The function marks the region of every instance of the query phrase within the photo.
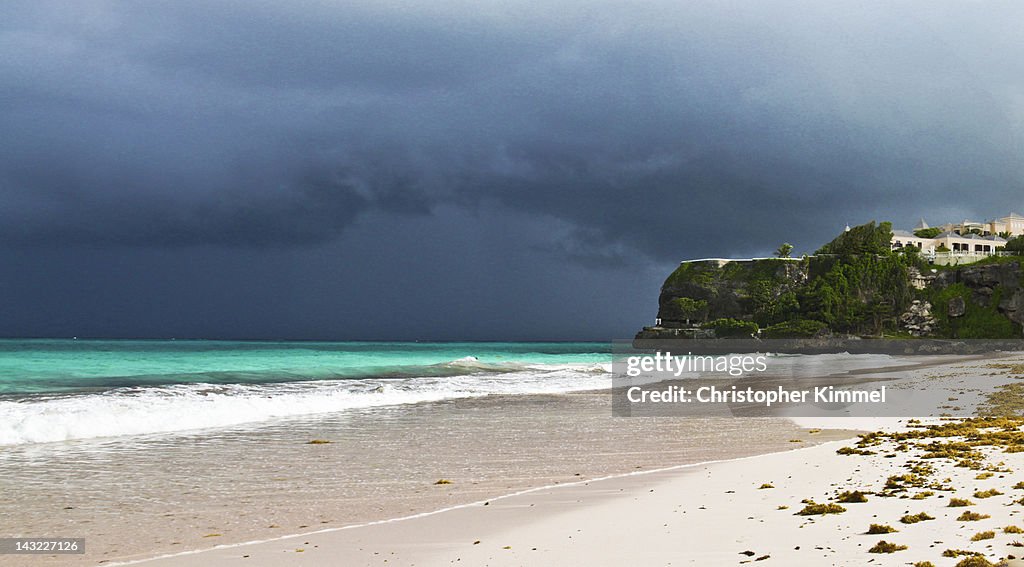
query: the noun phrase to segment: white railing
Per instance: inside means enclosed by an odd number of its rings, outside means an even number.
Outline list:
[[[755,257],[753,258],[708,258],[684,260],[680,262],[682,264],[700,262],[708,262],[710,261],[722,263],[737,262],[748,262],[766,260],[800,261],[801,261],[803,257]]]
[[[945,259],[953,258],[958,259],[978,258],[979,259],[994,256],[1006,257],[1016,255],[1012,252],[1008,252],[1000,250],[986,252],[982,251],[978,252],[970,251],[928,251],[920,250],[920,256],[928,260]],[[733,262],[749,262],[767,260],[800,261],[805,257],[785,257],[783,258],[775,257],[735,258],[707,258],[683,260],[679,263],[683,264],[701,262],[717,262],[721,264]],[[827,256],[836,256],[833,254],[818,254],[814,255],[807,255],[806,257]],[[900,250],[900,248],[893,248],[894,252]]]

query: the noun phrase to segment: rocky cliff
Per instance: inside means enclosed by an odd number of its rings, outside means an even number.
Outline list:
[[[998,262],[945,268],[930,266],[915,258],[905,258],[898,254],[864,254],[848,256],[825,254],[799,259],[768,259],[737,261],[713,260],[683,263],[665,281],[658,300],[660,325],[643,329],[637,338],[683,337],[698,338],[758,335],[771,338],[790,338],[834,335],[946,338],[1019,338],[1024,320],[1024,280],[1020,260],[1001,258]]]

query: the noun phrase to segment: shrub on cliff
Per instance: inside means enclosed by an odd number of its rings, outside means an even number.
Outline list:
[[[814,259],[810,281],[801,292],[799,300],[802,318],[823,321],[834,331],[877,334],[887,325],[891,327],[895,325],[895,318],[912,302],[913,294],[908,275],[908,259],[903,255],[892,255],[861,254],[836,257],[822,257]]]
[[[813,337],[828,326],[824,323],[819,321],[804,319],[799,319],[792,321],[788,321],[769,326],[762,330],[762,337],[771,339],[788,338],[806,338]]]
[[[1024,255],[1024,236],[1016,236],[1016,237],[1009,239],[1005,246],[1004,251],[1013,253],[1014,255],[1019,256]]]
[[[830,254],[844,256],[861,255],[865,254],[886,255],[891,254],[892,226],[889,222],[876,223],[873,221],[866,224],[854,227],[844,232],[830,242],[821,247],[815,254]]]
[[[680,297],[673,300],[673,305],[677,310],[680,318],[688,321],[696,319],[700,320],[706,317],[708,306],[708,302],[704,300],[697,300],[686,297]]]
[[[758,327],[756,323],[734,319],[726,318],[720,318],[707,323],[706,327],[713,329],[717,337],[722,338],[742,338],[749,337],[753,334],[757,333]]]

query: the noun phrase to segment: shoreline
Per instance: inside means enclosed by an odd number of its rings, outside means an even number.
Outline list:
[[[264,544],[271,544],[282,541],[386,525],[394,523],[412,521],[460,510],[486,506],[511,499],[554,490],[578,488],[601,482],[639,477],[660,475],[715,465],[755,460],[765,457],[809,450],[821,447],[847,443],[856,437],[857,430],[835,430],[850,432],[849,436],[822,442],[814,445],[725,459],[675,465],[651,470],[633,471],[565,483],[544,485],[526,489],[485,499],[412,515],[287,535],[266,539],[221,545],[211,548],[192,550],[142,559],[104,563],[112,567],[128,565],[151,564],[183,557]]]
[[[5,452],[0,471],[24,490],[6,494],[7,505],[19,514],[0,518],[0,530],[14,536],[41,533],[80,534],[87,538],[87,556],[34,556],[33,565],[91,565],[147,559],[165,554],[306,533],[312,529],[344,527],[426,513],[544,487],[571,484],[587,479],[789,449],[795,436],[813,442],[836,435],[830,431],[812,435],[787,420],[755,418],[682,420],[612,419],[610,395],[598,394],[499,396],[379,409],[249,431],[72,444],[66,447],[36,447]],[[115,486],[99,481],[114,474],[121,480]],[[438,479],[451,479],[452,485],[438,485]],[[332,442],[311,445],[315,438]]]
[[[643,558],[642,563],[743,564],[754,560],[843,565],[877,564],[906,566],[908,558],[952,566],[957,562],[943,557],[935,542],[960,539],[948,549],[988,555],[993,561],[1008,555],[1009,536],[992,536],[1000,542],[998,550],[972,541],[945,506],[945,492],[922,490],[913,497],[876,498],[885,479],[918,462],[893,443],[892,454],[869,456],[835,455],[839,448],[857,445],[850,430],[845,438],[800,448],[612,475],[583,481],[539,487],[417,515],[159,557],[120,564],[188,567],[213,561],[222,565],[331,565],[331,558],[345,557],[344,565],[414,564],[423,566],[457,563],[499,565],[563,565],[569,560],[595,565],[615,565]],[[904,382],[952,392],[979,385],[978,375],[995,360],[973,358],[915,367]],[[839,490],[864,490],[876,504],[847,504],[848,513],[820,516],[795,516],[803,501],[833,502]],[[888,541],[914,549],[914,554],[866,554],[882,538],[863,534],[878,514],[865,511],[884,510],[887,524],[898,526]],[[977,525],[998,528],[1024,522],[1020,511],[978,500],[989,515],[1001,518]],[[911,431],[916,425],[908,418],[872,419],[862,422],[892,432]],[[902,512],[929,511],[943,527],[925,523],[923,528],[897,523]],[[971,472],[947,468],[941,472],[951,477],[947,490],[972,491]],[[998,494],[1018,496],[1005,482],[1013,474],[1006,472],[988,482]],[[807,428],[815,425],[813,417],[793,420]],[[1006,456],[1017,460],[1024,471],[1024,452]],[[692,519],[705,510],[718,511],[697,521]],[[837,423],[824,418],[824,427],[834,427]],[[730,529],[741,529],[741,536],[732,537]],[[629,541],[622,538],[623,530],[630,531]]]
[[[262,441],[264,433],[245,434],[234,443],[222,434],[203,442],[217,448],[235,443],[247,462],[257,463],[263,453],[276,464],[294,470],[295,492],[280,491],[276,482],[264,485],[269,489],[243,501],[221,499],[235,518],[227,527],[201,514],[181,525],[193,534],[188,540],[172,534],[166,521],[163,528],[132,527],[140,534],[168,532],[154,545],[104,550],[95,543],[88,557],[39,557],[39,564],[90,564],[147,564],[184,565],[188,558],[252,548],[267,549],[299,540],[312,542],[313,547],[295,555],[307,558],[306,551],[340,545],[352,533],[375,533],[391,530],[393,525],[414,526],[399,540],[385,538],[380,544],[422,538],[415,526],[481,509],[491,511],[545,494],[545,514],[527,520],[521,517],[493,528],[520,529],[573,510],[572,497],[592,502],[614,485],[627,495],[641,496],[651,482],[686,476],[686,471],[727,469],[753,459],[782,460],[793,470],[804,466],[796,456],[836,440],[849,440],[857,431],[906,428],[905,418],[725,418],[666,420],[639,417],[611,420],[608,392],[531,396],[501,396],[427,404],[368,412],[369,422],[347,414],[333,430],[320,420],[295,430],[294,423],[282,429],[273,446]],[[441,435],[456,451],[429,457],[447,469],[423,469],[404,482],[414,499],[399,495],[390,508],[378,507],[377,500],[347,496],[323,483],[323,465],[376,446],[380,458],[415,455],[440,448],[431,444]],[[875,374],[904,373],[899,379],[883,378],[887,383],[928,390],[945,401],[945,390],[989,389],[981,375],[987,361],[941,360],[908,370],[905,365],[871,369]],[[277,535],[266,519],[251,520],[253,505],[291,518],[280,526],[316,527],[321,516],[323,528]],[[348,432],[361,432],[371,445],[338,445]],[[204,474],[224,458],[209,453],[194,474]],[[336,440],[328,445],[306,445],[315,432]],[[490,529],[491,520],[478,517],[466,524],[474,529]],[[174,537],[190,548],[178,552],[165,543]],[[389,491],[400,485],[382,483],[374,474],[364,477]],[[215,531],[227,541],[217,546],[203,534]],[[437,478],[454,478],[452,486],[433,487]],[[605,520],[612,526],[626,510],[616,510]],[[409,434],[406,450],[389,445]],[[164,445],[158,453],[174,461],[166,452],[180,444]],[[367,486],[355,481],[352,490],[365,493]],[[363,431],[372,423],[380,423],[377,433]],[[437,542],[419,541],[425,549],[433,549]],[[456,472],[458,459],[464,460],[462,472]],[[233,484],[238,477],[227,476],[222,480]],[[795,436],[805,445],[794,448]],[[403,469],[396,464],[382,471]],[[149,506],[150,516],[161,511]],[[389,440],[382,448],[377,440]],[[346,476],[353,471],[346,463]]]
[[[881,497],[878,488],[913,460],[836,455],[837,450],[853,442],[835,441],[812,447],[551,487],[406,519],[282,538],[121,564],[154,567],[197,567],[214,564],[226,566],[414,565],[428,567],[456,564],[506,566],[529,564],[538,566],[651,564],[736,565],[765,561],[764,565],[904,565],[928,560],[938,567],[952,567],[962,559],[942,556],[948,551],[987,556],[990,566],[1016,549],[1012,544],[1021,537],[1003,533],[1003,527],[1024,524],[1020,506],[1008,508],[1004,501],[1021,495],[1008,487],[1009,478],[972,482],[975,471],[960,471],[952,482],[962,484],[958,491],[916,498],[931,491],[909,488],[913,495]],[[866,502],[842,504],[844,513],[806,516],[798,514],[807,502],[834,502],[839,491],[865,490]],[[871,553],[880,541],[908,547],[895,553]],[[991,499],[976,499],[970,494],[985,487],[1002,494]],[[893,534],[870,535],[867,528],[873,523],[892,527]],[[953,495],[971,498],[971,506],[949,507]],[[981,521],[956,521],[964,510],[979,514]],[[924,513],[930,520],[909,524],[899,518]],[[991,538],[971,541],[975,533],[994,532]]]
[[[392,565],[442,566],[461,562],[471,565],[591,565],[660,564],[728,565],[766,561],[770,564],[905,565],[917,561],[951,567],[970,554],[984,557],[988,566],[1017,552],[1024,519],[1020,484],[1009,486],[1019,477],[1010,472],[1024,466],[1024,452],[1008,454],[985,450],[987,459],[972,467],[957,467],[954,460],[920,460],[919,455],[899,449],[900,437],[877,444],[871,440],[875,455],[838,454],[839,449],[864,446],[847,439],[806,448],[677,467],[544,488],[405,519],[291,536],[272,540],[128,563],[153,567],[197,567],[210,564],[227,566]],[[826,502],[840,511],[823,515],[805,511]],[[872,535],[876,523],[883,532]]]

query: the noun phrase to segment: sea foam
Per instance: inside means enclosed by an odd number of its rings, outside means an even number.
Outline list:
[[[147,387],[117,388],[103,392],[28,397],[15,401],[0,401],[0,445],[13,445],[129,435],[163,433],[261,423],[281,419],[381,406],[416,403],[499,394],[544,394],[597,389],[610,387],[610,365],[601,364],[521,365],[508,364],[497,371],[493,366],[486,371],[454,376],[387,379],[324,380],[266,384],[181,384]],[[469,357],[447,363],[462,366],[477,366],[479,362]]]

